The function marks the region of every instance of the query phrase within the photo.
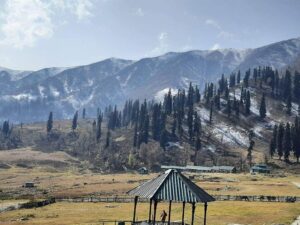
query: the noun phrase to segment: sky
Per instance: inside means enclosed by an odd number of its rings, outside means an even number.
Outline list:
[[[292,38],[300,37],[300,0],[294,0],[142,0],[0,0],[0,66],[20,70],[36,70],[47,67],[67,67],[88,64],[112,57],[137,60],[146,57],[152,57],[171,51],[179,52],[197,49],[201,50],[225,48],[254,48],[275,42]]]

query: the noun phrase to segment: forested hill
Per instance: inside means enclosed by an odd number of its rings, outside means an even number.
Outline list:
[[[94,118],[88,118],[86,109],[75,112],[73,120],[57,120],[54,113],[50,113],[48,122],[13,126],[6,120],[2,126],[0,148],[4,149],[30,146],[40,151],[65,151],[83,161],[87,161],[96,169],[106,171],[117,171],[146,166],[155,171],[161,164],[185,165],[189,164],[198,165],[234,165],[245,171],[251,164],[261,162],[270,164],[276,167],[297,171],[300,165],[296,163],[300,155],[300,126],[298,120],[300,92],[300,73],[287,70],[280,73],[270,67],[260,67],[248,70],[244,73],[239,72],[233,73],[228,78],[221,76],[217,84],[211,83],[206,84],[203,94],[196,85],[190,84],[188,90],[179,90],[174,93],[170,90],[164,97],[163,102],[131,100],[127,100],[122,110],[115,106],[109,106],[102,113],[100,109]]]

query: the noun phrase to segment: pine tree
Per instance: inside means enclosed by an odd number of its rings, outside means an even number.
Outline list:
[[[249,141],[249,146],[247,150],[248,151],[247,158],[249,162],[249,165],[251,168],[252,164],[252,151],[255,144],[254,139],[253,141],[254,133],[252,130],[250,130],[248,135]]]
[[[50,111],[47,123],[47,133],[51,132],[51,131],[53,127],[53,113],[51,112]]]
[[[195,91],[195,102],[198,103],[201,101],[201,96],[200,91],[197,85],[196,84]]]
[[[265,94],[263,94],[262,97],[259,110],[260,116],[263,120],[266,116],[266,107]]]
[[[145,118],[143,129],[143,142],[147,144],[148,143],[149,131],[149,115],[147,114]]]
[[[239,108],[239,102],[234,96],[234,106],[233,106],[235,113],[236,118],[239,118],[240,109]]]
[[[291,149],[291,136],[290,125],[291,124],[287,123],[285,128],[284,139],[284,157],[285,161],[288,161],[289,159],[289,157]]]
[[[250,114],[251,100],[250,93],[248,90],[246,93],[245,108],[245,114],[248,115]]]
[[[201,128],[201,120],[197,113],[195,111],[194,120],[194,125],[193,132],[196,137],[200,136]]]
[[[300,103],[300,73],[296,71],[294,75],[293,86],[293,92],[295,100],[299,103]]]
[[[228,118],[230,118],[231,114],[231,100],[229,99],[228,98],[227,103],[226,109]]]
[[[82,115],[82,119],[85,119],[86,117],[86,110],[87,109],[83,108]]]
[[[199,136],[197,136],[195,146],[196,151],[197,151],[201,150],[202,144],[201,145],[201,140]]]
[[[294,124],[293,135],[293,148],[294,156],[296,157],[297,161],[297,163],[299,163],[300,153],[300,126],[298,116],[296,116]]]
[[[152,114],[151,127],[152,131],[152,135],[153,139],[157,141],[159,140],[160,132],[160,119],[161,115],[159,114],[161,114],[160,105],[156,103],[155,103],[153,107]]]
[[[189,138],[191,141],[193,138],[193,115],[194,115],[193,108],[191,105],[188,110],[188,115],[187,122],[188,126]]]
[[[9,135],[10,127],[9,121],[4,121],[2,128],[2,133],[7,137]]]
[[[214,96],[214,101],[215,107],[218,111],[219,110],[221,109],[220,100],[220,94],[218,93]]]
[[[240,70],[239,70],[237,74],[237,84],[240,84],[241,75]]]
[[[76,111],[73,118],[72,123],[72,130],[75,131],[77,127],[78,123],[78,111]]]
[[[102,117],[102,116],[103,115],[99,114],[97,119],[96,128],[96,139],[99,143],[101,136],[102,132],[101,131]]]
[[[163,130],[162,130],[160,138],[160,145],[164,150],[167,142],[167,133],[165,129]]]
[[[134,134],[133,142],[133,146],[136,147],[138,146],[138,132],[137,123],[135,123]]]
[[[210,124],[212,124],[213,110],[213,102],[211,102],[210,107],[209,121]]]
[[[290,94],[287,98],[286,103],[286,105],[287,111],[285,112],[289,115],[291,115],[292,101],[291,95]]]
[[[172,136],[175,137],[176,135],[177,121],[177,119],[175,115],[174,114],[172,125]]]
[[[274,138],[271,138],[269,149],[271,157],[273,158],[274,155],[276,150],[276,144]]]
[[[111,136],[110,131],[109,129],[107,130],[106,139],[105,148],[108,148],[110,145],[110,134]]]
[[[246,71],[243,81],[243,85],[247,88],[249,85],[250,71],[250,69]]]
[[[283,82],[284,82],[283,91],[283,98],[287,99],[287,98],[291,96],[292,86],[292,81],[291,74],[289,70],[286,70],[286,74],[285,74]]]
[[[277,134],[277,152],[280,160],[282,158],[283,154],[283,145],[284,129],[284,125],[281,123],[280,123]]]

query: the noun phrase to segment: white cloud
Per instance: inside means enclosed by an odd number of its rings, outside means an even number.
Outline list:
[[[70,1],[62,0],[50,0],[49,3],[56,9],[60,9],[75,15],[79,21],[80,20],[86,19],[94,15],[92,14],[93,4],[93,0],[68,0]]]
[[[218,35],[218,37],[223,38],[231,38],[235,36],[231,33],[226,31],[220,31]]]
[[[5,38],[0,41],[1,45],[2,44],[10,45],[16,48],[22,48],[25,46],[32,46],[37,39],[42,38],[50,38],[53,34],[53,25],[50,16],[50,9],[43,2],[36,0],[10,0],[6,2],[2,16],[4,20],[3,24],[1,26],[1,30]]]
[[[219,25],[217,21],[211,19],[207,19],[205,22],[205,24],[210,25],[220,30],[222,30],[221,26]]]
[[[158,35],[157,40],[158,40],[158,44],[151,52],[152,54],[157,55],[164,53],[167,51],[169,46],[168,41],[168,33],[166,32],[162,32]]]
[[[219,43],[215,43],[210,49],[211,50],[215,50],[220,49],[220,47]]]
[[[136,15],[141,17],[145,15],[144,10],[143,12],[142,8],[138,8],[137,10],[136,8],[135,15]]]
[[[1,35],[0,44],[10,46],[21,49],[25,47],[32,47],[40,39],[46,39],[52,37],[54,33],[55,27],[54,17],[60,17],[62,16],[57,14],[62,10],[76,16],[78,20],[81,20],[92,16],[91,10],[93,5],[91,0],[75,0],[71,1],[55,0],[6,0],[2,9],[0,9],[1,18],[0,29]]]
[[[205,24],[213,27],[219,31],[218,35],[216,36],[219,38],[233,38],[234,36],[233,34],[229,32],[224,30],[220,24],[216,21],[212,19],[207,19],[206,21],[205,19]]]

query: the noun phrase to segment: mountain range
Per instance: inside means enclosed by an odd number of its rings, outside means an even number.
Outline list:
[[[71,118],[75,111],[86,108],[87,116],[95,116],[97,107],[104,109],[109,104],[122,105],[126,99],[161,99],[170,88],[173,90],[187,88],[190,82],[198,85],[202,91],[206,82],[216,82],[221,74],[228,75],[239,70],[243,71],[258,66],[271,66],[278,69],[289,67],[297,69],[300,63],[300,38],[295,38],[252,49],[241,49],[196,50],[184,52],[170,52],[157,57],[145,58],[136,61],[115,58],[111,58],[91,64],[69,68],[47,68],[36,71],[18,71],[0,67],[0,121],[8,119],[15,122],[30,122],[47,120],[48,112],[52,110],[56,118]]]

